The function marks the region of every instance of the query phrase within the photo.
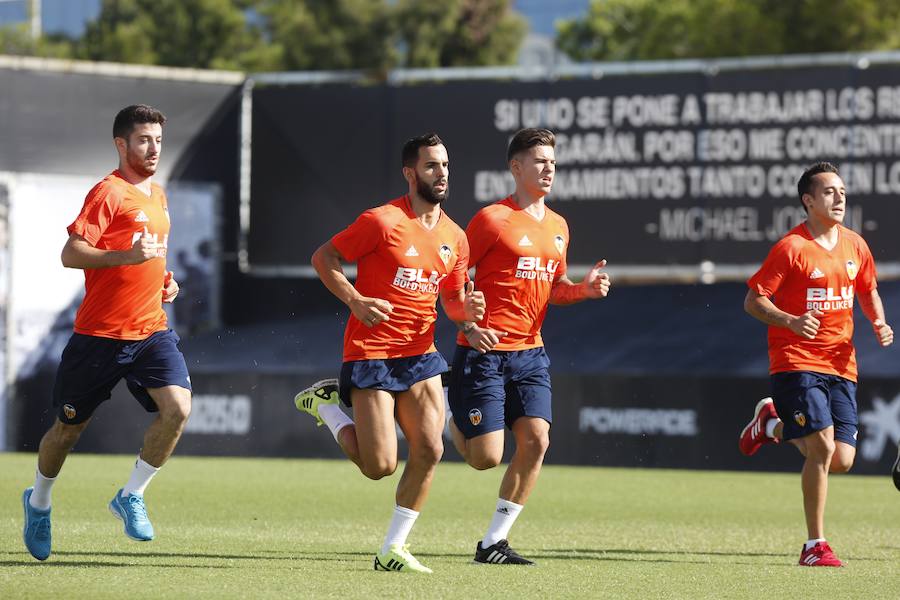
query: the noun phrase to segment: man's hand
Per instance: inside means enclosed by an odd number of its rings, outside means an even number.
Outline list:
[[[470,281],[465,284],[464,306],[464,310],[466,321],[480,321],[484,316],[486,307],[483,292],[474,290],[474,282]]]
[[[886,347],[892,344],[893,340],[893,331],[890,326],[880,319],[876,319],[872,324],[874,332],[881,346]]]
[[[598,298],[604,298],[608,295],[611,282],[609,275],[601,270],[608,262],[604,259],[597,263],[585,277],[582,284],[585,297],[593,299]]]
[[[825,314],[817,309],[814,309],[792,319],[789,324],[789,329],[801,337],[808,339],[814,339],[821,324],[819,318]]]
[[[389,316],[393,311],[393,306],[387,301],[382,299],[366,297],[361,297],[352,301],[349,306],[353,315],[366,326],[371,328],[380,323],[385,322],[390,320]]]
[[[468,323],[466,327],[462,330],[469,344],[479,352],[483,354],[492,350],[507,333],[498,331],[490,328],[482,328],[472,323]]]
[[[159,249],[163,246],[156,242],[154,237],[148,231],[145,226],[143,235],[136,240],[131,249],[125,253],[127,258],[126,264],[140,264],[159,256]]]
[[[167,303],[172,303],[178,295],[180,289],[178,283],[174,280],[174,275],[172,271],[167,271],[164,280],[164,287],[162,293],[162,302]]]

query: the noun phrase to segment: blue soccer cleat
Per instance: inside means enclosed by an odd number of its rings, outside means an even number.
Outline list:
[[[35,559],[42,561],[47,559],[51,553],[51,522],[50,517],[51,509],[41,510],[31,507],[29,501],[34,488],[28,487],[23,494],[24,520],[23,538],[26,548]]]
[[[109,503],[109,510],[114,516],[123,521],[125,535],[134,541],[151,541],[154,537],[154,531],[148,516],[142,495],[132,494],[127,497],[121,495],[124,490],[120,489]]]

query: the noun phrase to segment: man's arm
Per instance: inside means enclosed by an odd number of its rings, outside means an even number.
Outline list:
[[[605,259],[597,263],[591,270],[581,283],[577,284],[568,279],[566,275],[561,276],[553,285],[550,296],[550,303],[556,305],[570,305],[588,299],[603,298],[608,295],[611,282],[609,275],[601,270],[606,264]]]
[[[762,322],[768,325],[787,328],[798,335],[807,339],[814,339],[821,324],[817,317],[821,317],[824,313],[816,309],[808,311],[798,316],[787,313],[776,307],[769,298],[750,289],[745,297],[744,308],[747,313]]]
[[[890,345],[893,341],[893,330],[885,321],[885,315],[882,301],[876,288],[868,292],[863,292],[858,294],[858,299],[860,307],[865,315],[872,324],[874,333],[880,344],[884,347]]]
[[[64,267],[79,269],[92,269],[139,264],[156,257],[161,244],[153,242],[153,237],[146,233],[134,242],[133,247],[129,250],[104,250],[93,247],[83,236],[73,233],[66,242],[61,254],[61,260]]]
[[[452,292],[442,289],[440,297],[445,314],[453,321],[458,323],[480,321],[485,313],[485,302],[483,292],[474,290],[474,285],[473,281],[468,281],[463,289]]]
[[[341,264],[342,257],[330,240],[317,249],[312,256],[311,262],[321,280],[329,291],[349,307],[354,316],[368,327],[372,327],[381,322],[390,320],[389,316],[393,309],[392,305],[386,300],[362,296],[350,282],[344,273]]]

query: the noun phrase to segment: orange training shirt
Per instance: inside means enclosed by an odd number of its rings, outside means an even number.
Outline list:
[[[104,250],[128,250],[146,230],[163,245],[158,257],[139,264],[84,270],[86,294],[76,314],[74,330],[80,334],[123,340],[142,340],[157,332],[167,329],[167,319],[162,307],[162,292],[166,266],[165,256],[170,226],[166,198],[161,187],[153,183],[150,197],[123,179],[118,171],[114,171],[91,189],[77,218],[67,229],[69,234],[78,234],[94,247]]]
[[[781,310],[796,316],[816,308],[825,314],[819,318],[820,326],[814,339],[808,340],[783,327],[768,326],[770,373],[793,371],[809,371],[837,375],[853,381],[857,380],[857,366],[852,342],[854,296],[856,292],[869,292],[877,286],[874,260],[866,243],[860,235],[845,227],[839,226],[838,242],[832,250],[827,250],[814,240],[804,223],[793,229],[773,247],[760,269],[747,283],[750,288],[767,297]]]
[[[465,284],[469,250],[464,232],[442,210],[438,221],[431,230],[426,229],[413,213],[408,196],[404,196],[364,212],[353,223],[330,240],[345,261],[358,263],[356,289],[364,296],[386,300],[394,307],[390,319],[369,329],[350,313],[344,337],[344,362],[363,360],[409,357],[436,351],[434,343],[434,326],[437,316],[435,305],[440,290],[445,287],[451,292],[461,290]]]
[[[475,289],[484,292],[487,313],[478,325],[507,333],[493,349],[506,351],[521,350],[543,346],[541,328],[549,302],[552,285],[566,272],[566,253],[569,240],[569,230],[564,218],[546,206],[544,218],[539,221],[522,209],[511,196],[480,210],[473,218],[466,231],[470,247],[470,265],[475,267]],[[461,332],[457,338],[458,345],[469,346]]]

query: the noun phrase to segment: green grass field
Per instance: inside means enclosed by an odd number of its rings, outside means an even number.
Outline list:
[[[134,457],[73,454],[54,489],[54,554],[44,564],[33,560],[22,545],[21,491],[31,483],[36,457],[28,454],[0,454],[0,598],[634,598],[900,598],[900,496],[888,477],[833,477],[827,517],[829,540],[847,566],[841,569],[795,567],[804,536],[798,475],[548,467],[512,533],[512,546],[540,564],[534,568],[474,565],[469,562],[492,512],[501,471],[477,472],[458,463],[440,464],[432,494],[410,538],[413,552],[436,572],[430,576],[374,572],[371,564],[389,519],[398,474],[377,483],[364,479],[349,462],[174,457],[153,482],[146,496],[158,539],[148,543],[130,542],[105,505],[127,476]]]

